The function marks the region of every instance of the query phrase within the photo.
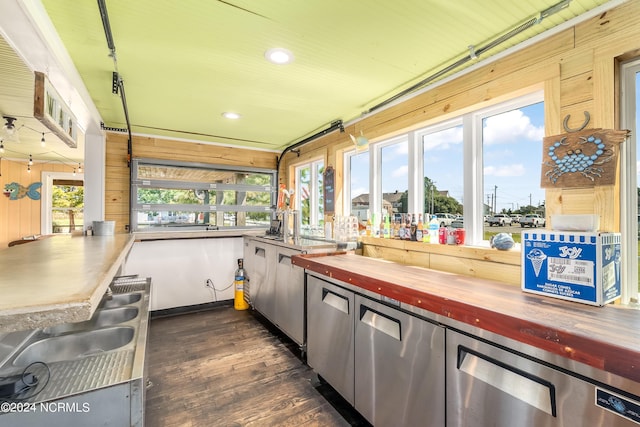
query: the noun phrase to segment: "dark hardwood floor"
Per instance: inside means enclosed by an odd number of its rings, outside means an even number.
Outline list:
[[[259,315],[251,311],[237,311],[227,305],[200,312],[153,319],[151,323],[147,356],[148,377],[153,385],[146,392],[145,424],[150,427],[179,426],[368,426],[367,422],[361,417],[329,386],[318,381],[312,370],[300,359],[296,346]]]

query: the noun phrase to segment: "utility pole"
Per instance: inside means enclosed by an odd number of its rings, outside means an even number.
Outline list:
[[[497,213],[497,185],[494,185],[494,201],[493,199],[494,207],[494,213]]]

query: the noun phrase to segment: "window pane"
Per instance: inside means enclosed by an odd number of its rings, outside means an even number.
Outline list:
[[[422,136],[424,168],[424,211],[431,214],[438,213],[462,214],[464,170],[463,172],[463,129],[461,125]]]
[[[349,157],[350,174],[349,178],[349,184],[351,200],[351,214],[356,216],[361,223],[366,223],[367,217],[367,211],[369,208],[369,172],[370,168],[369,163],[370,159],[369,150],[358,154],[354,154]]]
[[[404,140],[393,144],[381,147],[381,171],[382,205],[382,212],[391,214],[408,212],[408,141]]]
[[[483,119],[483,162],[485,210],[488,214],[503,213],[515,216],[535,213],[545,216],[545,192],[540,186],[542,154],[542,141],[544,137],[544,104],[541,102],[488,117]],[[493,228],[486,227],[485,231],[500,232],[503,227]],[[516,220],[508,231],[515,232],[514,226],[519,228]],[[515,241],[519,242],[519,232],[513,235]],[[485,233],[485,240],[490,237]]]
[[[137,202],[143,204],[188,204],[201,205],[205,203],[215,203],[215,191],[178,189],[154,188],[138,188],[137,195]]]
[[[52,233],[70,233],[74,231],[83,229],[83,205],[84,189],[82,180],[77,182],[78,185],[66,185],[54,179],[52,189],[52,210],[51,214],[52,224]]]
[[[312,225],[323,226],[324,224],[324,166],[323,162],[317,162],[314,164],[316,173],[315,172],[317,185],[315,186],[317,197],[317,204],[315,204],[317,215],[314,216],[314,220]]]
[[[199,226],[203,228],[208,226],[223,227],[264,227],[270,224],[272,203],[275,199],[274,188],[275,172],[256,170],[245,170],[233,168],[224,165],[180,164],[172,164],[159,160],[155,163],[146,163],[134,160],[134,168],[137,172],[137,177],[132,183],[132,191],[135,197],[132,208],[135,213],[133,219],[133,230],[160,227],[174,227]]]
[[[296,181],[298,187],[294,196],[298,199],[301,212],[301,217],[302,225],[308,225],[311,223],[310,212],[310,200],[311,170],[311,166],[305,166],[297,168],[297,174]]]
[[[308,233],[314,228],[323,226],[324,222],[324,198],[323,185],[324,161],[317,161],[312,163],[303,165],[296,168],[296,191],[294,195],[296,201],[295,204],[301,212],[301,224],[303,227],[303,232]]]
[[[233,184],[238,183],[247,182],[258,185],[268,185],[272,175],[259,173],[244,172],[199,168],[195,167],[147,164],[140,164],[138,167],[138,174],[137,179],[146,180],[160,180],[182,182],[215,183]]]

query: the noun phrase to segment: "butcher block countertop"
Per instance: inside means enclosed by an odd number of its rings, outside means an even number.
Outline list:
[[[425,310],[535,347],[585,364],[636,382],[640,382],[640,311],[611,305],[598,307],[525,293],[518,287],[501,283],[422,268],[403,265],[379,259],[361,256],[351,253],[329,255],[302,255],[291,258],[294,264],[306,269]]]
[[[133,236],[128,234],[117,234],[113,236],[103,236],[71,237],[67,235],[61,235],[16,246],[0,251],[0,332],[8,332],[34,329],[63,323],[87,320],[91,317],[106,290],[128,253],[134,241]]]

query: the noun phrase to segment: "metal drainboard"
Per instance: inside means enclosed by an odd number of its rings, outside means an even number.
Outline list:
[[[126,277],[118,278],[112,281],[111,286],[113,293],[127,293],[132,292],[141,291],[145,290],[146,285],[150,282],[151,278],[133,278],[124,276]]]
[[[51,399],[57,399],[69,395],[80,393],[130,380],[131,372],[131,367],[133,363],[133,350],[121,350],[96,355],[82,359],[68,361],[47,363],[52,375],[48,383],[40,393],[41,385],[35,390],[38,394],[24,401],[28,402],[39,402]],[[39,363],[29,368],[28,372],[32,373],[41,381],[47,380],[47,369]]]

